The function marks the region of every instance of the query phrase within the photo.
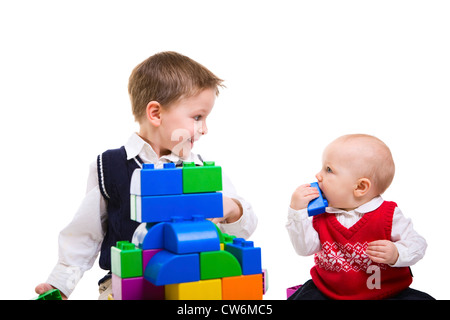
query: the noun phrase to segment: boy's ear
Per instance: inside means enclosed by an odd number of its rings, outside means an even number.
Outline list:
[[[354,190],[354,193],[355,197],[362,197],[366,195],[369,191],[371,188],[371,181],[367,178],[360,178],[357,182],[357,184]]]
[[[161,123],[161,112],[162,108],[160,104],[156,101],[151,101],[147,104],[146,111],[146,116],[149,121],[156,127],[158,127]]]

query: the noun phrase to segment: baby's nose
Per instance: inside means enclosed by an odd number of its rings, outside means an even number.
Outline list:
[[[322,177],[320,173],[321,172],[318,173],[315,175],[316,179],[320,182],[322,182]]]

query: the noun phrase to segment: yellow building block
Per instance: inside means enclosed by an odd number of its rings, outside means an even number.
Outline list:
[[[204,280],[193,282],[189,282],[166,285],[165,288],[165,299],[168,300],[222,300],[222,283],[221,279],[212,279],[210,280]]]

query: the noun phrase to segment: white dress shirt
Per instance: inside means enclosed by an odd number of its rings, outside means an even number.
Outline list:
[[[107,202],[101,194],[99,187],[96,161],[90,165],[86,194],[80,206],[73,219],[59,234],[59,257],[58,262],[48,278],[47,282],[60,290],[68,297],[72,292],[85,271],[89,270],[93,265],[100,251],[101,245],[106,232],[107,222]],[[237,194],[235,189],[228,177],[222,173],[223,195],[239,201],[243,210],[242,216],[238,221],[231,223],[218,223],[219,228],[225,233],[247,239],[256,230],[257,218],[250,204]],[[164,163],[171,162],[177,163],[181,159],[175,154],[166,155],[159,158],[150,145],[141,138],[135,132],[125,145],[127,160],[139,156],[144,163],[154,163],[156,168],[162,168]],[[182,160],[203,164],[197,154],[191,153],[189,157]]]
[[[424,256],[427,246],[426,240],[414,230],[411,220],[405,217],[397,206],[394,212],[392,225],[391,240],[396,245],[399,255],[397,262],[392,267],[405,267],[413,265]],[[288,214],[288,219],[286,227],[295,250],[299,255],[306,256],[314,254],[321,250],[320,240],[318,234],[314,228],[312,222],[312,218],[308,217],[307,209],[295,210],[289,207]],[[373,211],[379,207],[384,201],[380,195],[370,201],[351,211],[347,211],[330,207],[326,207],[326,212],[335,214],[337,219],[342,225],[348,229],[352,226],[366,213]]]

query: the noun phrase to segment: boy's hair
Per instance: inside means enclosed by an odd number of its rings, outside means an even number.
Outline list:
[[[395,173],[395,164],[389,147],[381,140],[377,137],[365,134],[349,134],[336,139],[344,142],[359,142],[361,147],[358,156],[363,163],[362,165],[363,169],[362,174],[371,180],[375,189],[378,194],[383,194],[392,183]]]
[[[140,121],[145,114],[147,104],[151,101],[156,101],[166,108],[172,103],[182,98],[190,97],[205,89],[214,89],[217,96],[219,93],[219,87],[223,87],[221,80],[205,67],[190,58],[175,52],[168,51],[158,53],[145,60],[134,68],[129,78],[128,89],[132,107],[132,111],[136,121]]]

